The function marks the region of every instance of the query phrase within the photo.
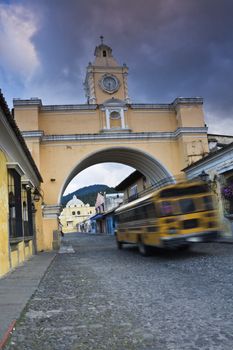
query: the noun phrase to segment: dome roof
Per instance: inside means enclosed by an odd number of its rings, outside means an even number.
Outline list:
[[[71,200],[67,202],[66,207],[72,207],[76,206],[81,207],[79,206],[84,206],[84,203],[76,197],[76,196],[75,194]]]

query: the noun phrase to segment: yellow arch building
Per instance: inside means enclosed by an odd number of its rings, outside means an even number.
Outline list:
[[[120,66],[112,54],[112,49],[102,42],[95,50],[93,63],[89,63],[86,70],[85,87],[87,102],[83,104],[67,105],[44,105],[40,99],[34,98],[26,100],[14,99],[14,112],[15,118],[44,180],[42,188],[44,193],[43,204],[43,226],[45,249],[52,249],[52,233],[57,227],[57,218],[59,214],[61,197],[66,187],[72,178],[81,171],[94,164],[105,162],[116,162],[132,166],[141,172],[152,183],[165,179],[172,182],[174,176],[181,173],[181,169],[204,156],[208,151],[207,129],[205,125],[201,98],[176,98],[172,103],[164,104],[157,104],[133,103],[129,97],[127,76],[129,68],[124,64]]]

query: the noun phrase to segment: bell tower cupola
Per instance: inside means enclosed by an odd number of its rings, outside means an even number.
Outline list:
[[[126,103],[130,103],[130,99],[128,95],[128,83],[127,79],[128,75],[128,68],[124,63],[121,67],[112,54],[112,49],[108,45],[104,44],[104,40],[103,36],[100,36],[101,42],[95,49],[94,54],[95,58],[92,64],[91,61],[87,68],[85,81],[84,85],[88,104],[102,104],[110,98],[114,98],[122,100]]]

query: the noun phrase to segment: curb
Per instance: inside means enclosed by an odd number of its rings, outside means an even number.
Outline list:
[[[220,243],[233,244],[233,240],[231,239],[220,239],[216,241],[216,243]]]
[[[0,338],[0,350],[2,350],[6,344],[8,340],[14,329],[15,325],[17,321],[18,320],[13,320],[8,327],[7,331],[4,334],[2,338],[1,340]]]

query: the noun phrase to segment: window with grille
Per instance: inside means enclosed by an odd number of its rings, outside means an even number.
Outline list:
[[[23,237],[22,213],[21,191],[21,178],[19,174],[13,169],[10,169],[8,173],[8,182],[9,204],[9,229],[10,237],[11,239]]]

